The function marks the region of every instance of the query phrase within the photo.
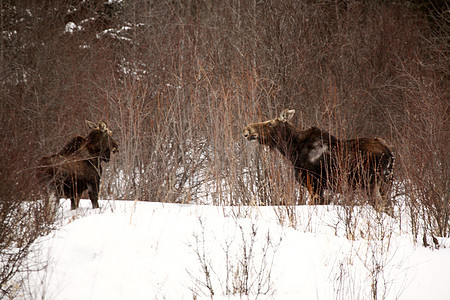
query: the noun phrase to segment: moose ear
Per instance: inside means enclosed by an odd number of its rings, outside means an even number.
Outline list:
[[[282,122],[286,122],[291,120],[295,112],[295,111],[293,108],[292,110],[288,109],[284,109],[280,114],[280,117],[279,115],[278,120]]]
[[[90,121],[86,120],[85,122],[86,124],[89,128],[95,130],[93,129],[98,129],[98,126],[94,123]]]
[[[108,130],[106,123],[102,121],[100,121],[98,127],[101,131],[105,132],[109,131]]]

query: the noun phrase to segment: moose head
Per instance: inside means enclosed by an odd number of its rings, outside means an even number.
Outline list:
[[[105,162],[109,162],[111,153],[115,154],[118,150],[118,145],[112,137],[112,132],[107,126],[105,122],[101,121],[97,124],[86,120],[86,124],[91,130],[91,131],[86,138],[87,142],[86,146],[90,154],[97,156]]]
[[[243,131],[243,135],[247,140],[252,141],[257,141],[261,144],[273,147],[277,145],[286,133],[286,126],[290,125],[289,121],[291,120],[296,110],[290,109],[284,109],[279,116],[273,119],[257,123],[253,123],[246,126]]]

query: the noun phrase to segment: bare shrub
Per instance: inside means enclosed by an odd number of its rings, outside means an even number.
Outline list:
[[[399,68],[400,75],[396,81],[398,88],[393,90],[405,100],[394,105],[395,111],[389,112],[397,142],[396,146],[399,158],[399,179],[402,184],[402,193],[406,203],[413,236],[416,242],[421,236],[425,246],[433,242],[433,246],[439,247],[437,237],[448,237],[450,233],[450,213],[449,195],[450,169],[447,151],[450,145],[448,119],[450,108],[448,101],[448,70],[444,67],[446,59],[445,52],[448,46],[445,42],[449,34],[447,26],[443,26],[444,20],[448,19],[448,13],[439,14],[436,6],[435,14],[428,16],[433,20],[431,28],[426,28],[418,38],[418,42],[423,46],[416,51],[421,54],[409,61],[402,62]],[[427,243],[427,235],[431,236]]]
[[[450,109],[445,96],[436,95],[434,90],[427,93],[428,88],[421,83],[416,81],[417,86],[409,101],[405,103],[405,111],[407,115],[407,124],[402,131],[398,152],[402,159],[400,167],[402,168],[402,181],[405,186],[405,191],[413,233],[416,239],[420,232],[434,236],[448,237],[450,230],[449,184],[450,180],[448,156],[445,149],[449,148],[448,119],[448,113]]]
[[[193,235],[194,241],[190,246],[198,259],[200,275],[196,275],[192,270],[187,270],[193,281],[193,285],[192,290],[195,296],[208,295],[212,297],[215,295],[226,295],[253,296],[270,295],[274,293],[274,289],[271,275],[275,255],[282,240],[274,239],[269,230],[265,233],[261,234],[256,225],[252,224],[248,227],[239,225],[239,239],[235,239],[234,235],[224,241],[213,241],[206,232],[207,228],[201,218],[199,220],[201,232]],[[211,245],[219,243],[221,247],[220,254],[223,260],[211,257]],[[234,220],[239,223],[239,218]]]
[[[55,214],[55,208],[54,203],[49,203],[40,198],[39,188],[35,176],[35,170],[32,163],[34,156],[27,149],[31,143],[26,139],[18,141],[11,138],[28,127],[26,125],[20,128],[16,127],[16,124],[8,119],[0,118],[1,126],[5,131],[0,133],[0,141],[2,152],[0,159],[1,168],[0,173],[0,289],[0,298],[13,298],[21,291],[24,278],[18,275],[30,270],[24,263],[32,248],[33,243],[41,236],[47,234],[54,228]]]
[[[389,278],[389,274],[386,271],[387,267],[391,262],[392,257],[395,252],[391,245],[393,223],[391,219],[381,215],[376,215],[376,217],[372,217],[368,216],[367,221],[362,227],[361,231],[364,231],[364,237],[367,241],[367,247],[365,251],[357,252],[356,254],[363,264],[367,271],[370,279],[370,284],[371,298],[375,300],[378,299],[385,299],[389,293],[389,287],[392,283]]]

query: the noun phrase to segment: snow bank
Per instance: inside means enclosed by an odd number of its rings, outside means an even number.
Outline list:
[[[360,236],[351,241],[344,236],[342,225],[337,222],[339,207],[296,207],[297,228],[290,227],[288,222],[280,225],[281,208],[265,207],[224,207],[135,202],[110,201],[101,203],[102,211],[90,210],[90,201],[82,201],[82,207],[74,212],[69,210],[70,206],[67,200],[61,210],[62,227],[37,243],[34,260],[47,263],[41,271],[28,275],[31,297],[54,299],[187,299],[208,297],[213,290],[215,296],[224,296],[240,289],[248,291],[254,299],[257,295],[264,299],[367,299],[371,297],[373,278],[377,277],[379,298],[396,299],[450,299],[448,280],[450,276],[450,249],[433,250],[413,245],[408,235],[398,230],[396,223],[389,227],[389,239],[369,239],[370,229],[364,233],[364,221],[360,225]],[[380,268],[373,268],[375,262]]]

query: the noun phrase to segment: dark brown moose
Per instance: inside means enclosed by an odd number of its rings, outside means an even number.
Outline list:
[[[42,178],[49,187],[51,192],[55,193],[57,199],[62,198],[71,198],[71,209],[78,208],[81,195],[87,189],[93,208],[99,208],[98,197],[102,169],[101,162],[109,162],[111,154],[118,151],[118,146],[112,137],[112,134],[105,123],[101,121],[98,125],[89,121],[85,121],[91,131],[86,137],[78,136],[71,139],[63,148],[59,153],[42,158],[40,162],[40,169]]]
[[[383,140],[379,138],[362,138],[347,140],[341,140],[321,129],[313,127],[303,131],[296,128],[289,122],[294,115],[295,110],[284,109],[277,118],[263,122],[250,124],[243,129],[243,136],[250,141],[257,141],[261,144],[277,150],[292,162],[296,178],[309,192],[313,203],[322,204],[327,204],[324,195],[324,190],[328,190],[341,193],[346,185],[350,190],[361,189],[366,191],[370,197],[371,203],[377,211],[383,211],[392,215],[392,207],[390,196],[394,158],[392,152]]]

